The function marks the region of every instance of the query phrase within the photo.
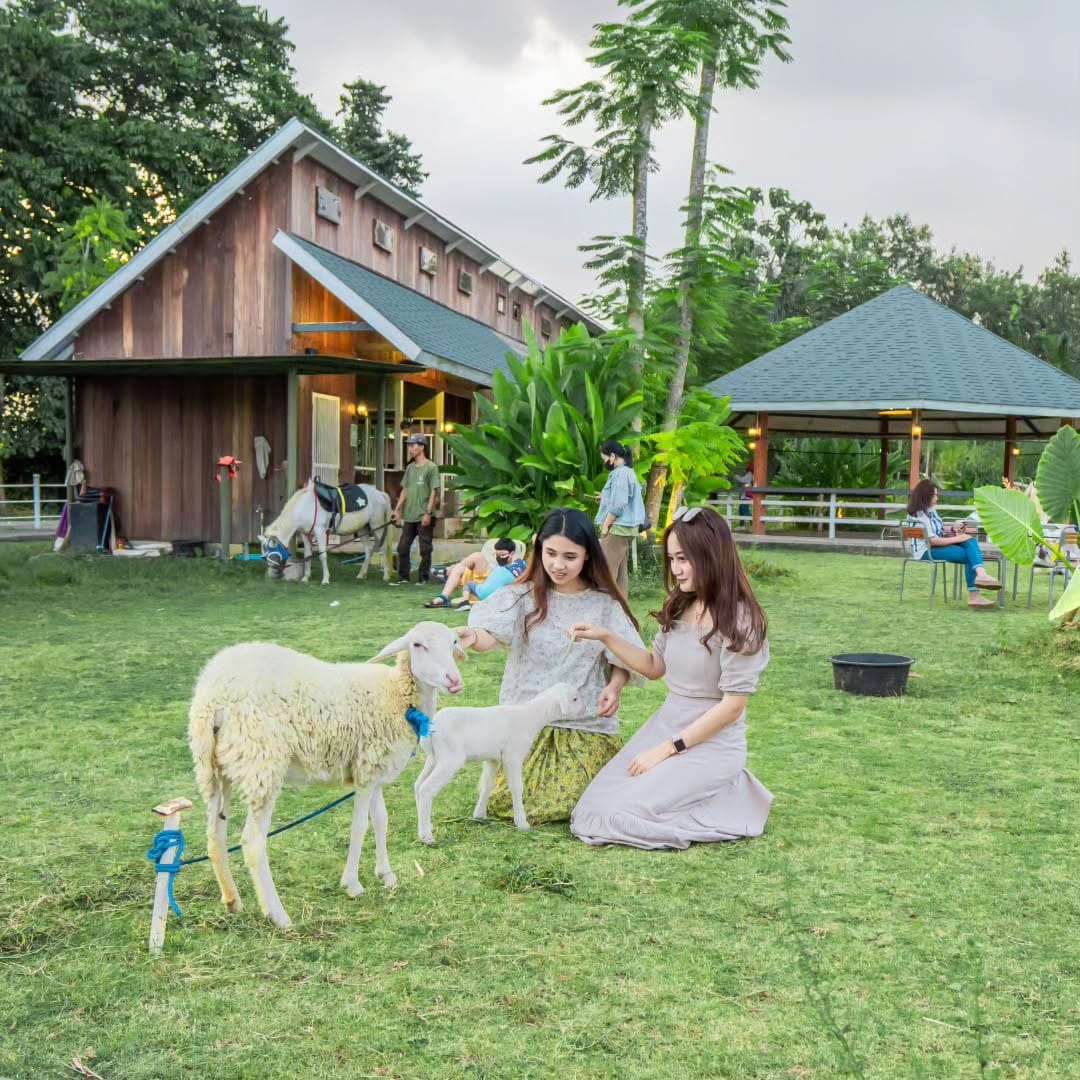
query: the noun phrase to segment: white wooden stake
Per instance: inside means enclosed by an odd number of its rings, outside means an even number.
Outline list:
[[[156,876],[156,885],[149,941],[149,952],[154,955],[159,955],[163,950],[169,907],[168,899],[169,873],[158,872]],[[185,798],[177,798],[153,808],[153,812],[163,818],[162,830],[171,830],[179,828],[180,815],[182,811],[193,807],[193,803]],[[178,848],[174,846],[161,857],[161,863],[170,865],[176,862],[179,856]]]

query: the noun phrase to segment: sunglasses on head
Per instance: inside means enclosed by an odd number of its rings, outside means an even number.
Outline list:
[[[693,521],[701,512],[703,508],[699,506],[695,507],[689,507],[683,506],[676,510],[672,517],[672,522],[679,521],[686,523]]]

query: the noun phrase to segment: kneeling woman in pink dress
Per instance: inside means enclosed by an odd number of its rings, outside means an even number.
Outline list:
[[[656,616],[661,626],[650,652],[622,639],[605,627],[582,623],[572,627],[574,638],[600,641],[623,665],[651,679],[666,678],[669,693],[661,707],[592,780],[572,813],[571,832],[586,843],[685,849],[691,844],[756,836],[763,832],[773,796],[747,768],[746,703],[769,659],[766,617],[751,590],[726,521],[709,508],[680,510],[664,534],[666,601]]]

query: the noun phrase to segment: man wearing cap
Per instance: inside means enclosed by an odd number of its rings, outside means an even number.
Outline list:
[[[406,443],[409,460],[404,475],[400,494],[392,515],[392,521],[402,524],[402,532],[398,545],[397,580],[391,582],[392,586],[408,583],[410,575],[410,550],[414,539],[418,539],[420,558],[418,584],[428,583],[431,566],[436,502],[439,494],[439,469],[426,455],[427,442],[424,435],[417,433],[409,436]]]

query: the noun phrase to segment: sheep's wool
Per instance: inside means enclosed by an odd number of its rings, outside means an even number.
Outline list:
[[[406,652],[399,653],[395,669],[379,664],[337,664],[325,662],[275,644],[247,643],[227,648],[213,657],[198,677],[189,714],[189,736],[199,788],[208,802],[213,792],[215,773],[225,777],[250,807],[265,806],[277,796],[290,770],[317,781],[351,782],[361,788],[392,761],[406,754],[415,737],[404,717],[407,709],[420,703]]]

